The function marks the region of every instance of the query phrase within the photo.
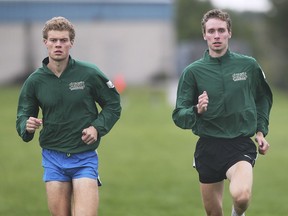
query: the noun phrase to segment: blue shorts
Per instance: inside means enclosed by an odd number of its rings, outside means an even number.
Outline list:
[[[99,187],[101,184],[98,173],[98,154],[94,151],[83,152],[83,153],[70,154],[57,151],[44,149],[42,151],[42,165],[44,169],[43,180],[44,182],[53,181],[70,182],[74,179],[83,178],[89,178],[94,179],[98,181]]]

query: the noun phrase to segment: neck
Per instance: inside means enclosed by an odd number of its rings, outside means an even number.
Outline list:
[[[62,60],[61,61],[55,60],[49,57],[49,62],[47,66],[57,77],[60,77],[63,72],[66,68],[69,60],[69,58]]]
[[[227,46],[225,49],[219,50],[215,50],[209,49],[209,55],[214,58],[218,58],[222,56],[227,52],[228,48]]]

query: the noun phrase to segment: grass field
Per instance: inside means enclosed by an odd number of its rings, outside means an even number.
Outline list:
[[[98,150],[100,159],[100,174],[104,185],[100,189],[100,216],[205,216],[201,201],[197,173],[192,167],[192,160],[195,144],[197,138],[188,131],[178,129],[171,120],[172,107],[167,103],[164,91],[152,89],[134,88],[126,91],[122,96],[123,110],[121,119],[110,133],[103,140]],[[48,216],[44,184],[42,180],[41,151],[36,139],[29,143],[23,143],[16,133],[15,126],[16,107],[19,88],[15,87],[0,88],[1,113],[0,120],[0,170],[1,174],[0,183],[0,216]],[[271,114],[270,133],[268,137],[271,147],[269,154],[258,158],[254,172],[254,179],[253,200],[246,216],[288,216],[287,157],[288,148],[287,139],[287,119],[288,97],[284,94],[274,92],[274,106]],[[231,203],[227,187],[224,199],[224,207],[225,215],[230,216]]]

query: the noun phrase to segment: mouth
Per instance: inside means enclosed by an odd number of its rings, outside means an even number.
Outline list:
[[[217,47],[221,47],[222,43],[220,42],[215,42],[214,41],[213,46],[219,48]]]
[[[62,54],[62,51],[58,50],[57,50],[53,53],[58,54]]]

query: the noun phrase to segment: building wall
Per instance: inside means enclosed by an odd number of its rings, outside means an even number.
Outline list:
[[[18,77],[26,76],[41,65],[41,61],[47,55],[46,50],[42,41],[42,28],[46,20],[54,16],[67,15],[76,27],[76,39],[71,52],[72,57],[82,60],[94,63],[111,79],[119,74],[123,75],[128,84],[140,84],[148,82],[151,77],[158,73],[165,73],[170,74],[175,72],[175,52],[176,46],[174,25],[173,27],[171,4],[166,3],[156,4],[136,4],[127,3],[107,4],[101,3],[88,5],[93,9],[87,9],[87,4],[79,5],[79,12],[75,9],[75,5],[71,4],[67,5],[66,10],[59,14],[59,5],[55,4],[30,3],[29,4],[23,3],[15,5],[11,3],[0,4],[0,8],[2,11],[0,18],[0,69],[1,73],[0,80],[0,84],[8,83]],[[38,11],[36,14],[28,15],[34,11]],[[46,12],[45,7],[51,8]],[[90,12],[85,15],[85,11]],[[58,11],[56,15],[54,11]]]
[[[174,29],[172,25],[166,22],[154,22],[140,21],[134,22],[74,22],[76,29],[76,37],[74,45],[71,51],[71,57],[94,63],[107,75],[112,78],[119,74],[123,75],[127,83],[136,84],[147,82],[154,75],[158,73],[163,72],[170,74],[174,72],[175,68],[175,60],[174,56],[175,50],[175,44]],[[0,25],[0,33],[1,37],[0,44],[1,49],[0,56],[0,66],[1,74],[0,83],[4,83],[10,81],[19,75],[24,74],[40,66],[43,58],[47,55],[45,46],[42,41],[42,30],[43,24],[38,23],[27,25],[12,24],[14,25]]]

